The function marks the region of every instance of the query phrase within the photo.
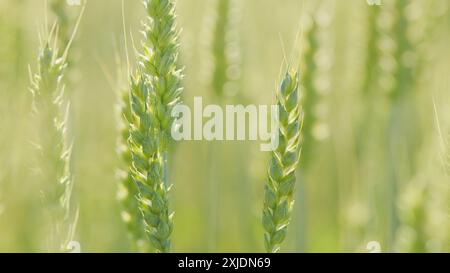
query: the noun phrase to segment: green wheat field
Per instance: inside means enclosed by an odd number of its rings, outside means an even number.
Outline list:
[[[450,2],[446,0],[144,0],[0,0],[0,252],[375,252],[450,252]],[[193,108],[195,97],[202,97],[204,105],[280,105],[280,146],[273,152],[261,152],[259,141],[248,140],[240,141],[175,141],[170,137],[171,109],[181,102]]]

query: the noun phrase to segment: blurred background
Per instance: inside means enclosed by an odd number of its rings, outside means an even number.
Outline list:
[[[184,103],[192,105],[194,96],[202,96],[205,103],[273,105],[278,82],[287,63],[301,68],[304,120],[303,148],[298,174],[295,209],[282,252],[368,252],[367,246],[372,240],[378,242],[382,252],[448,252],[450,248],[450,174],[450,51],[450,3],[445,0],[383,0],[380,5],[372,5],[364,0],[177,0],[178,27],[182,28],[180,63],[185,66]],[[75,177],[74,200],[80,208],[76,238],[83,252],[134,252],[126,227],[121,218],[121,205],[117,200],[118,180],[116,174],[122,163],[117,153],[118,123],[118,91],[127,86],[127,65],[123,23],[124,19],[131,65],[135,58],[133,47],[140,48],[140,23],[145,14],[141,0],[124,1],[123,15],[121,0],[89,0],[69,57],[70,65],[66,72],[67,92],[71,102],[70,137],[74,142],[72,165]],[[29,69],[36,71],[40,38],[56,19],[71,33],[81,8],[61,3],[60,8],[43,0],[0,0],[0,252],[45,252],[45,209],[41,201],[41,186],[34,176],[31,136],[36,129],[30,119],[32,98],[30,91]],[[258,142],[192,142],[177,142],[170,156],[169,175],[174,187],[170,197],[174,216],[173,250],[178,252],[264,252],[261,215],[264,184],[266,180],[269,154],[260,151]]]

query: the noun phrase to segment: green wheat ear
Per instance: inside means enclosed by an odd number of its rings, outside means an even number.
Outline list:
[[[140,207],[150,243],[159,252],[170,252],[170,237],[173,227],[172,215],[169,211],[169,204],[168,195],[169,189],[165,185],[165,174],[164,170],[165,166],[162,151],[166,151],[162,144],[163,135],[159,132],[155,115],[154,114],[154,105],[150,101],[150,90],[147,83],[141,75],[137,75],[132,79],[131,94],[131,104],[133,116],[130,132],[129,143],[132,159],[132,166],[131,171],[133,179],[139,188],[139,195]]]
[[[131,170],[125,168],[118,171],[120,182],[117,197],[122,206],[121,216],[126,225],[134,245],[134,249],[140,252],[146,252],[149,248],[147,244],[143,219],[140,211],[138,197],[139,191],[137,186],[133,179]],[[130,129],[129,124],[133,117],[130,105],[129,92],[127,89],[121,91],[119,105],[120,123],[118,143],[118,153],[125,166],[129,167],[132,163],[132,157],[130,149],[128,147],[128,141]]]
[[[171,244],[170,238],[173,228],[173,215],[170,211],[168,195],[170,188],[167,175],[167,159],[168,147],[173,119],[171,115],[172,109],[180,102],[182,89],[181,85],[182,71],[177,67],[178,55],[178,32],[175,25],[175,8],[173,0],[145,0],[144,4],[147,12],[147,19],[144,23],[144,32],[145,40],[143,44],[144,51],[140,56],[138,72],[131,78],[130,95],[132,118],[130,122],[130,134],[128,142],[131,153],[132,162],[131,171],[132,177],[139,189],[139,204],[149,241],[157,252],[169,252]]]
[[[263,214],[262,221],[265,232],[265,247],[268,252],[279,252],[279,246],[284,240],[286,236],[294,201],[293,195],[296,179],[295,172],[299,161],[300,147],[300,136],[301,126],[299,96],[299,77],[298,73],[287,72],[283,80],[279,91],[277,95],[279,110],[279,144],[276,150],[272,152],[268,173],[268,182],[265,187],[265,193]]]
[[[64,87],[63,78],[66,65],[65,58],[59,56],[57,48],[52,47],[48,42],[41,47],[38,59],[39,68],[37,73],[33,75],[30,89],[33,95],[33,111],[35,120],[38,127],[38,137],[36,144],[39,149],[40,158],[39,159],[40,179],[45,183],[46,187],[44,191],[44,201],[51,217],[52,230],[49,240],[51,252],[63,252],[67,250],[67,245],[73,238],[76,221],[72,214],[71,201],[73,182],[73,176],[70,168],[71,146],[68,141],[67,132],[67,121],[69,109],[69,105],[64,94]]]
[[[176,29],[175,20],[175,6],[173,0],[145,0],[144,2],[148,16],[144,32],[145,36],[144,49],[144,53],[141,57],[140,66],[146,80],[152,91],[150,95],[152,102],[155,126],[161,134],[161,144],[164,149],[170,139],[171,128],[173,120],[171,113],[173,108],[180,102],[182,89],[181,84],[182,70],[177,67],[178,59],[178,39],[179,33]]]

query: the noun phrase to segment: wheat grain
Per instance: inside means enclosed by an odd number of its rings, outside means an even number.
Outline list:
[[[145,30],[144,52],[141,56],[137,74],[132,77],[130,90],[132,117],[129,142],[133,162],[131,170],[133,178],[139,187],[140,195],[140,206],[146,226],[149,241],[158,252],[170,252],[170,237],[173,227],[172,214],[169,210],[168,194],[169,190],[167,174],[167,151],[173,119],[171,113],[174,106],[179,103],[182,90],[181,85],[181,70],[177,68],[178,50],[178,35],[175,24],[175,9],[174,2],[170,0],[157,1],[153,0],[146,0],[144,3],[148,17],[144,25]]]
[[[299,137],[301,129],[299,95],[299,75],[291,72],[287,72],[282,82],[278,95],[279,117],[279,146],[272,154],[268,172],[268,182],[265,187],[265,193],[263,215],[262,220],[265,231],[265,247],[268,252],[278,252],[280,244],[284,241],[286,234],[294,201],[293,196],[296,178],[295,172],[299,159],[299,150],[300,148]]]

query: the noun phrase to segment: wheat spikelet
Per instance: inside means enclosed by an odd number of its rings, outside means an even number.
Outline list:
[[[293,196],[296,178],[295,172],[298,164],[300,147],[299,138],[301,129],[299,97],[299,75],[288,72],[282,82],[278,95],[279,117],[280,124],[279,133],[279,146],[272,154],[268,172],[268,182],[265,188],[265,193],[263,215],[262,220],[265,231],[265,247],[268,252],[278,252],[280,244],[284,241],[286,234],[294,201]]]

